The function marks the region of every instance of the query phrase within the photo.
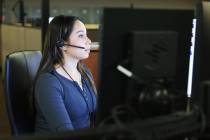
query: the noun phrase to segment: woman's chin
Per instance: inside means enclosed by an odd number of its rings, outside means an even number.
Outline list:
[[[81,60],[86,59],[89,57],[89,54],[86,55],[82,57],[81,56]]]

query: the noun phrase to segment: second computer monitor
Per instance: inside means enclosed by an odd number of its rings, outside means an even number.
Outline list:
[[[118,71],[116,66],[122,65],[129,70],[134,70],[138,78],[144,77],[143,82],[144,84],[144,79],[151,78],[157,76],[161,76],[161,70],[164,77],[168,77],[173,78],[173,86],[178,90],[187,91],[188,65],[191,44],[192,20],[194,16],[194,12],[191,10],[179,10],[157,9],[141,9],[119,8],[105,8],[103,12],[101,27],[100,69],[99,76],[100,81],[99,88],[97,120],[98,122],[111,117],[112,111],[117,105],[124,104],[127,100],[128,94],[132,95],[133,90],[129,90],[130,86],[130,78]],[[146,70],[141,68],[143,63],[145,65],[148,63],[153,62],[153,58],[161,59],[160,66],[155,65],[148,65],[147,69],[151,66],[156,68],[158,70],[150,73]],[[141,54],[136,52],[144,50],[151,57],[151,61],[146,62],[148,59]],[[155,49],[150,43],[150,39],[157,40]],[[148,45],[148,51],[144,48],[137,48],[142,45],[145,40],[144,47]],[[160,50],[164,52],[162,54],[158,54]],[[138,72],[139,67],[143,72]],[[168,45],[171,49],[167,48]],[[139,57],[141,60],[138,61]]]

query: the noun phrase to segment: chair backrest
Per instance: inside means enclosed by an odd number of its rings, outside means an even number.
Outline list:
[[[29,99],[31,96],[33,81],[34,79],[39,66],[40,62],[42,56],[40,51],[18,51],[20,52],[15,52],[11,54],[7,55],[5,62],[5,74],[4,78],[5,92],[5,101],[9,120],[11,129],[11,133],[15,136],[24,134],[33,133],[34,131],[34,117],[30,103]]]

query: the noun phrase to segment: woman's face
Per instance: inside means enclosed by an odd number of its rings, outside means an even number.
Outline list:
[[[66,50],[65,52],[72,57],[73,57],[80,60],[83,59],[84,59],[88,58],[90,51],[90,47],[91,41],[87,36],[87,31],[85,26],[81,21],[77,20],[76,20],[74,24],[72,32],[69,37],[67,42],[65,43],[72,45],[83,47],[84,47],[84,49],[72,47],[70,46],[66,46]]]

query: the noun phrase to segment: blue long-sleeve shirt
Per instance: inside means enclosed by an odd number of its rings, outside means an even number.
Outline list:
[[[83,78],[83,91],[78,84],[64,77],[58,73],[54,70],[49,73],[45,73],[39,76],[35,86],[35,98],[36,118],[35,129],[36,133],[64,131],[90,127],[90,121],[89,112],[95,112],[96,108],[96,97],[94,92],[88,80]]]

